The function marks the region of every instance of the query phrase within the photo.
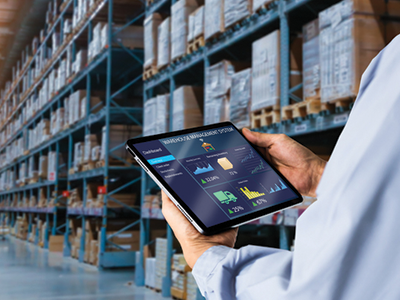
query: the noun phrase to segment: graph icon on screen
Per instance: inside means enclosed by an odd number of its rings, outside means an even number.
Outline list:
[[[270,170],[269,166],[262,160],[255,150],[247,146],[243,146],[243,147],[236,149],[234,153],[235,157],[241,164],[250,174],[254,174],[264,172]]]
[[[195,175],[203,174],[209,172],[214,171],[214,169],[208,162],[202,161],[200,161],[193,164],[187,166],[188,169]]]
[[[279,184],[275,184],[274,186],[270,187],[269,194],[276,193],[274,192],[279,192],[279,191],[287,189],[287,186],[280,180],[279,179]]]
[[[264,194],[266,193],[262,193],[255,191],[251,191],[246,187],[242,187],[244,188],[240,188],[240,190],[249,200],[262,196],[266,195]]]
[[[241,160],[241,163],[243,163],[249,160],[254,158],[255,157],[252,149],[250,149],[250,152],[244,156]]]

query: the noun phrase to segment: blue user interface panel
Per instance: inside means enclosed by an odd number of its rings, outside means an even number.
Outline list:
[[[269,165],[236,130],[232,125],[226,127],[215,129],[147,142],[136,144],[136,148],[154,169],[170,186],[207,227],[219,224],[249,213],[285,202],[297,198],[296,194],[288,187],[282,179]]]

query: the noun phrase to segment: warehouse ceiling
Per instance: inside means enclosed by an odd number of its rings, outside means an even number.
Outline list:
[[[16,65],[17,61],[21,59],[21,54],[27,45],[31,45],[34,36],[38,36],[40,31],[45,26],[45,14],[48,6],[49,0],[0,0],[0,89],[3,89],[6,81],[12,79],[12,67]]]

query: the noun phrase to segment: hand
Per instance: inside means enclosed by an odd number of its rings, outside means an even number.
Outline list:
[[[214,246],[221,245],[229,247],[233,247],[235,243],[237,234],[237,229],[233,229],[213,236],[206,236],[199,233],[180,211],[163,191],[162,194],[162,212],[166,220],[172,229],[175,235],[182,247],[184,256],[189,266],[193,268],[198,258],[208,249]]]
[[[317,188],[326,164],[326,161],[320,158],[308,149],[287,136],[283,134],[268,134],[253,132],[247,129],[243,129],[243,134],[250,142],[259,147],[260,151],[273,166],[277,168],[302,195],[315,197]]]

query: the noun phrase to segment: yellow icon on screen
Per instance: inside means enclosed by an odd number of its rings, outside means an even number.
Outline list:
[[[218,163],[224,170],[228,170],[233,168],[233,164],[225,157],[218,159]]]
[[[202,145],[202,146],[207,152],[215,150],[215,149],[211,144],[207,143],[204,142]]]
[[[264,194],[266,193],[262,193],[255,191],[251,191],[246,187],[242,188],[240,188],[240,189],[246,197],[250,200],[258,197],[266,195]]]

